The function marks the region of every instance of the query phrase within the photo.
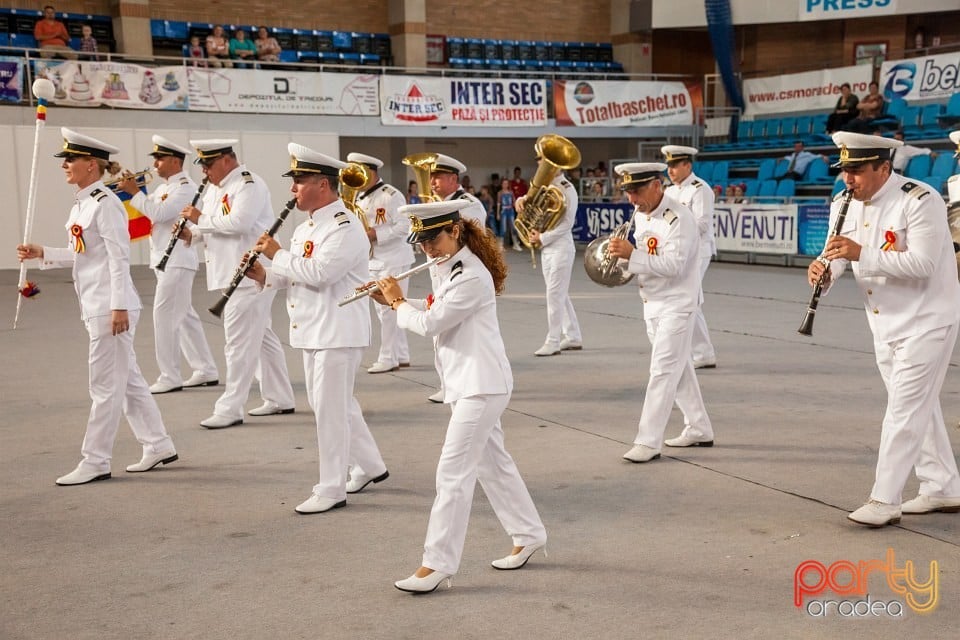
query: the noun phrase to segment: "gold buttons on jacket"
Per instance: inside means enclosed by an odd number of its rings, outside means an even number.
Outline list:
[[[295,329],[299,326],[295,323],[291,325],[291,328]]]
[[[864,223],[864,227],[869,227],[870,225],[869,221],[865,221]]]
[[[875,308],[872,310],[874,314],[879,314],[879,309],[877,308]]]

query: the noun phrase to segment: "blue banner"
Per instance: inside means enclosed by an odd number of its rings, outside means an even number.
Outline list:
[[[574,241],[588,243],[598,237],[611,234],[618,225],[630,219],[634,207],[628,203],[581,203],[578,207],[576,220],[572,230]]]
[[[0,56],[0,100],[20,103],[23,97],[23,58]]]
[[[798,255],[816,256],[820,254],[825,244],[828,233],[830,205],[826,204],[814,204],[810,205],[799,205],[798,210]]]

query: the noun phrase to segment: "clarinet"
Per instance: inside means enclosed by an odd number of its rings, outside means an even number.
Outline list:
[[[238,267],[228,287],[223,293],[221,298],[208,310],[218,318],[222,316],[225,307],[230,298],[243,280],[246,272],[251,268],[258,259],[261,253],[252,249]],[[284,209],[267,232],[270,237],[274,237],[297,202],[295,197],[287,202]]]
[[[174,230],[163,255],[154,269],[164,273],[166,264],[170,257],[178,241],[180,234],[186,226],[187,218],[181,218],[178,222]],[[208,178],[204,177],[191,203],[190,207],[195,207],[199,201],[208,183]]]
[[[798,331],[799,335],[812,336],[813,326],[816,312],[826,279],[828,275],[831,261],[827,259],[822,255],[817,259],[826,267],[816,283],[804,318]],[[829,235],[827,240],[839,234],[845,219],[853,194],[853,190],[846,190],[844,194],[844,198],[834,226]]]

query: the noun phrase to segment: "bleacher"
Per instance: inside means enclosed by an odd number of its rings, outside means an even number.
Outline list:
[[[487,71],[492,72],[514,71],[531,72],[536,76],[562,75],[571,79],[592,77],[599,73],[606,74],[623,74],[623,65],[613,60],[613,47],[610,43],[527,41],[449,37],[445,39],[445,65],[451,68],[479,72]]]
[[[37,48],[37,43],[33,35],[35,24],[43,15],[41,10],[0,8],[0,50],[29,49]],[[82,25],[91,25],[92,33],[102,51],[116,52],[116,44],[113,32],[113,25],[111,16],[57,12],[56,18],[64,23],[71,38],[69,44],[73,48],[79,51]]]

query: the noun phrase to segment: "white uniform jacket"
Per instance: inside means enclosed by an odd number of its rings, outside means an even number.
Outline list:
[[[392,186],[381,181],[358,196],[357,203],[367,216],[368,224],[376,231],[377,239],[374,245],[374,252],[370,262],[370,268],[375,270],[387,267],[413,264],[414,256],[412,246],[407,243],[406,239],[410,232],[410,220],[398,213],[398,208],[406,204],[405,197]]]
[[[576,189],[569,180],[564,177],[562,173],[558,173],[552,183],[563,192],[565,204],[565,213],[555,227],[551,230],[542,232],[540,236],[543,252],[566,251],[575,251],[575,247],[572,234],[572,228],[575,223],[579,200]]]
[[[665,190],[665,194],[691,210],[695,214],[700,240],[700,256],[711,256],[716,254],[716,242],[714,232],[714,215],[715,195],[710,185],[692,173],[678,185],[671,185]]]
[[[955,323],[960,319],[960,285],[950,232],[946,218],[946,208],[940,195],[925,184],[893,174],[869,202],[851,201],[841,233],[862,246],[859,260],[852,267],[863,297],[869,325],[877,341],[888,342],[912,336]],[[833,282],[844,272],[848,260],[833,260],[830,265]],[[842,201],[839,195],[831,206],[830,229],[834,228]]]
[[[439,283],[429,304],[424,300],[412,300],[398,307],[398,325],[419,335],[435,338],[436,364],[441,377],[447,403],[471,396],[511,393],[513,386],[512,370],[507,358],[498,323],[494,286],[491,275],[477,256],[466,245],[451,258],[438,266]]]
[[[462,199],[470,202],[471,204],[460,210],[461,217],[474,220],[479,225],[482,231],[486,226],[487,216],[486,210],[480,200],[475,196],[465,191],[461,186],[455,191],[443,200],[449,200]]]
[[[126,210],[117,196],[99,180],[78,192],[65,227],[68,233],[68,248],[44,247],[44,257],[41,261],[41,269],[47,269],[72,266],[74,284],[81,308],[81,316],[84,321],[99,316],[109,315],[112,310],[140,310],[141,304],[130,274],[129,263],[130,240]]]
[[[277,218],[271,207],[270,192],[263,180],[240,165],[224,178],[219,188],[208,184],[203,197],[202,213],[192,232],[204,241],[208,290],[224,289],[229,285],[244,253],[251,249],[259,236],[269,229]],[[240,286],[253,286],[253,281],[245,278]],[[266,267],[270,263],[265,258],[261,257]]]
[[[173,224],[178,220],[181,210],[190,203],[199,188],[186,173],[181,171],[167,179],[148,195],[139,190],[130,200],[130,204],[151,220],[152,228],[150,239],[150,267],[156,266],[161,259],[170,241]],[[186,268],[194,271],[198,270],[198,257],[194,246],[188,246],[183,242],[178,242],[165,266]]]
[[[370,345],[371,323],[368,299],[337,307],[339,301],[369,280],[368,252],[369,243],[361,224],[340,199],[313,212],[294,231],[289,250],[280,250],[275,254],[272,266],[267,272],[265,288],[287,288],[286,304],[290,319],[289,339],[292,347],[303,349],[323,349],[347,347],[366,347]]]
[[[636,248],[631,255],[627,268],[629,272],[636,274],[640,295],[644,303],[644,318],[653,318],[665,313],[693,313],[702,301],[698,250],[699,240],[694,213],[665,194],[657,208],[648,214],[636,211],[634,235]]]

